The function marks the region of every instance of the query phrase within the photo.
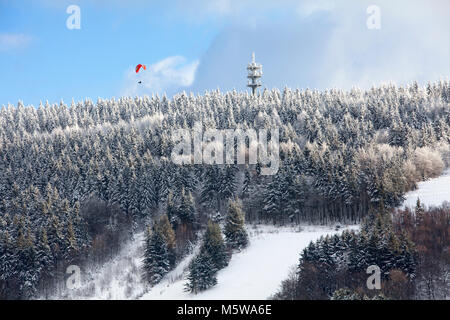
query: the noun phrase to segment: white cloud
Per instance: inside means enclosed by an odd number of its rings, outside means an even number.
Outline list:
[[[192,0],[188,1],[182,0],[173,0],[174,13],[178,19],[186,20],[192,23],[202,24],[206,21],[216,23],[223,23],[228,24],[230,21],[242,23],[247,20],[251,25],[254,20],[264,19],[267,14],[277,11],[289,10],[299,4],[299,0]]]
[[[219,88],[223,90],[235,89],[246,90],[245,68],[250,59],[251,52],[255,50],[257,61],[263,64],[263,86],[283,88],[284,86],[321,89],[333,87],[348,88],[353,86],[368,87],[387,82],[402,84],[416,80],[420,83],[439,80],[450,75],[448,56],[450,49],[450,39],[445,31],[450,29],[450,21],[445,14],[450,8],[450,2],[446,0],[413,1],[403,0],[382,0],[324,1],[271,1],[273,8],[269,8],[269,2],[261,1],[268,7],[248,10],[242,7],[234,9],[242,17],[247,17],[244,22],[233,19],[214,40],[200,62],[194,83],[191,88],[195,92]],[[375,3],[381,8],[381,30],[367,30],[366,21],[369,16],[366,11],[367,7]],[[261,16],[269,16],[273,19],[258,19],[253,26],[245,22]],[[280,15],[273,14],[275,9],[279,10]]]
[[[28,46],[31,41],[31,37],[27,35],[23,34],[4,33],[0,33],[0,51],[7,51],[11,50],[24,48]]]
[[[448,61],[448,54],[450,46],[450,40],[444,32],[450,27],[449,20],[440,13],[446,7],[450,7],[441,0],[420,1],[414,2],[403,0],[399,0],[394,3],[388,0],[378,0],[377,4],[381,10],[381,29],[376,31],[361,27],[369,15],[360,15],[373,2],[369,0],[363,0],[359,6],[351,5],[337,7],[332,13],[332,18],[335,24],[325,50],[330,53],[321,69],[322,76],[328,78],[327,86],[346,87],[354,85],[366,87],[384,82],[392,82],[403,84],[416,80],[420,82],[434,81],[446,76],[450,73],[450,65]]]
[[[199,62],[198,60],[188,62],[187,59],[181,56],[172,56],[164,59],[151,65],[148,65],[146,70],[141,69],[137,75],[135,72],[134,67],[131,67],[126,71],[124,89],[122,91],[122,95],[127,96],[146,95],[150,95],[158,93],[160,95],[165,92],[169,95],[177,91],[189,86],[193,83]],[[142,83],[138,83],[140,80]]]
[[[334,2],[327,0],[307,0],[299,3],[296,11],[299,15],[299,16],[304,18],[309,16],[315,13],[323,11],[328,11],[332,10],[335,6],[335,2]]]

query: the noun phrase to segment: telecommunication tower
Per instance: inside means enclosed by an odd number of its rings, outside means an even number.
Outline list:
[[[263,74],[262,69],[262,65],[255,62],[255,55],[253,51],[252,56],[252,62],[248,64],[247,71],[248,69],[248,74],[247,78],[249,79],[247,86],[248,87],[252,88],[252,92],[254,96],[257,92],[257,88],[261,86],[261,82],[257,79],[261,78],[262,74]]]

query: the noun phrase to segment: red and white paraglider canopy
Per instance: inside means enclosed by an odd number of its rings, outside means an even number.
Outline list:
[[[145,71],[146,70],[146,66],[141,64],[138,64],[135,69],[136,73],[138,73],[142,67]]]

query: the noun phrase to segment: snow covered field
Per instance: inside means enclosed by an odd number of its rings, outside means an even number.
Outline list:
[[[307,226],[299,228],[264,226],[249,227],[250,245],[247,249],[233,255],[228,267],[219,271],[217,276],[218,284],[209,290],[196,295],[184,292],[184,287],[186,275],[186,268],[192,256],[187,257],[178,268],[167,276],[157,285],[141,298],[145,299],[203,299],[222,300],[236,299],[240,300],[249,299],[266,299],[275,293],[282,281],[286,279],[291,268],[298,264],[299,254],[310,242],[318,239],[324,235],[340,232],[331,227]],[[359,226],[351,226],[353,230]]]
[[[409,192],[405,195],[406,199],[403,204],[403,208],[408,206],[414,208],[419,197],[421,203],[427,206],[437,206],[441,205],[445,201],[450,202],[450,169],[447,169],[440,177],[432,179],[422,182],[418,183],[418,189],[413,191]]]

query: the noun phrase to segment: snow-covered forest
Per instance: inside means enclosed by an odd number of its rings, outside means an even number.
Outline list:
[[[157,267],[149,260],[150,284],[154,284],[186,255],[192,243],[198,241],[198,230],[210,229],[210,237],[203,240],[205,251],[227,244],[220,269],[227,265],[230,254],[231,239],[242,230],[232,230],[222,239],[216,222],[223,223],[235,212],[231,226],[247,222],[294,223],[358,223],[376,208],[395,208],[403,202],[405,193],[414,189],[419,181],[438,176],[450,163],[450,89],[448,80],[421,87],[416,83],[403,87],[388,85],[367,90],[355,89],[350,91],[266,90],[256,97],[245,93],[212,91],[200,96],[180,94],[170,99],[156,96],[92,101],[56,105],[24,106],[20,104],[0,108],[0,298],[30,298],[51,293],[54,284],[63,279],[67,265],[100,263],[118,254],[124,240],[151,225],[146,247],[149,256],[156,250],[164,250],[166,257]],[[169,159],[173,148],[172,131],[181,128],[191,128],[199,120],[205,128],[230,129],[257,129],[277,127],[280,133],[280,169],[275,176],[262,176],[258,165],[176,165]],[[215,221],[206,227],[210,218]]]

